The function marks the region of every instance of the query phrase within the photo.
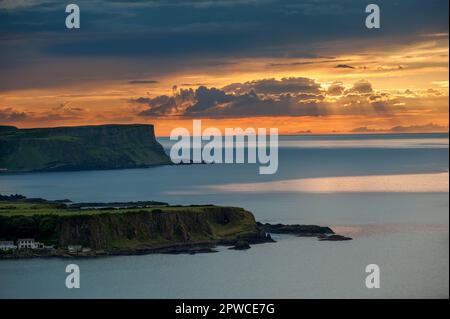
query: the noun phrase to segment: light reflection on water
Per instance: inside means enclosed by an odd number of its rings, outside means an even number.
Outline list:
[[[449,193],[449,173],[439,173],[437,174],[410,174],[388,175],[348,176],[321,178],[312,178],[256,183],[238,183],[202,186],[198,186],[193,189],[185,191],[168,191],[169,194],[189,195],[211,193],[272,193],[276,192],[289,193],[372,193],[380,192],[385,193]]]

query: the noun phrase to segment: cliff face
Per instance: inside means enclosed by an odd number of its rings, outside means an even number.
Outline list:
[[[208,242],[236,237],[257,232],[257,227],[254,217],[251,213],[240,208],[212,206],[188,207],[175,207],[145,208],[110,210],[97,210],[91,211],[79,210],[73,211],[62,208],[58,208],[57,204],[31,204],[26,207],[11,202],[3,204],[3,212],[0,211],[0,238],[12,240],[19,238],[35,238],[40,241],[51,242],[62,248],[72,245],[82,245],[96,250],[103,249],[111,251],[118,249],[133,249],[157,247],[163,245],[186,244],[198,242]]]
[[[143,245],[148,246],[169,244],[190,243],[198,241],[206,241],[217,240],[247,232],[256,230],[256,224],[252,214],[241,209],[222,207],[210,207],[194,211],[185,210],[181,208],[171,212],[163,212],[159,210],[137,212],[121,214],[109,214],[63,219],[59,224],[59,244],[63,246],[74,244],[82,244],[94,249],[121,248],[136,248]]]
[[[156,140],[153,125],[101,125],[99,126],[62,127],[55,128],[19,129],[12,127],[0,127],[0,171],[50,171],[73,170],[131,168],[170,163],[170,159],[165,153],[162,147]]]

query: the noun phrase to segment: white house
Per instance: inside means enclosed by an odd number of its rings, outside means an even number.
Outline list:
[[[80,245],[69,245],[68,247],[68,251],[71,253],[77,253],[82,251],[82,246]]]
[[[36,239],[30,238],[27,238],[23,239],[18,239],[17,244],[16,246],[13,241],[0,241],[0,250],[19,249],[54,249],[54,248],[53,244],[48,246],[43,243],[41,243],[34,240]]]
[[[16,244],[15,246],[13,241],[0,241],[0,250],[4,250],[4,251],[8,250],[17,249],[17,245]]]
[[[28,248],[29,249],[33,249],[35,244],[35,240],[30,238],[25,238],[27,239],[18,239],[17,245],[19,249],[24,249]]]
[[[44,248],[44,244],[39,242],[36,242],[35,239],[29,238],[25,238],[27,239],[18,239],[18,243],[17,245],[19,249],[42,249]]]

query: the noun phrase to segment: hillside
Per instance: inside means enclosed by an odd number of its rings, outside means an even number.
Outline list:
[[[171,164],[170,159],[155,138],[153,125],[135,124],[133,125],[108,125],[69,127],[20,129],[10,126],[0,126],[0,171],[7,172],[52,171],[75,170],[107,169],[145,167],[154,165]]]

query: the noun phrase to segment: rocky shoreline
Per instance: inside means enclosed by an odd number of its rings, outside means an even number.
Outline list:
[[[271,234],[286,234],[301,237],[317,237],[319,241],[343,241],[352,240],[352,238],[335,234],[332,228],[314,225],[304,225],[264,224],[258,222],[258,231],[256,232],[238,236],[234,238],[210,241],[162,245],[155,247],[145,246],[134,249],[94,250],[86,252],[81,252],[71,253],[64,250],[55,249],[51,250],[31,250],[27,249],[21,250],[17,250],[16,253],[9,255],[0,255],[0,259],[48,258],[52,257],[67,258],[80,258],[133,255],[162,254],[189,254],[214,253],[218,252],[217,247],[222,246],[228,247],[233,250],[246,250],[251,248],[251,245],[277,242],[272,238]]]
[[[320,226],[314,225],[302,225],[294,224],[296,225],[273,224],[266,223],[264,224],[257,222],[257,226],[262,230],[268,233],[277,234],[287,234],[294,235],[300,237],[317,237],[321,241],[343,241],[352,240],[352,238],[337,234],[329,227]]]

